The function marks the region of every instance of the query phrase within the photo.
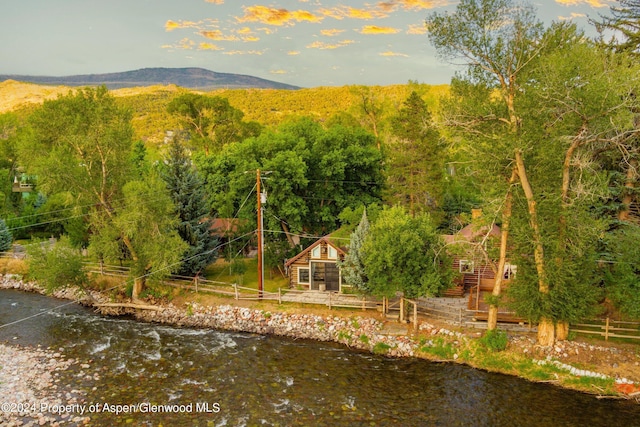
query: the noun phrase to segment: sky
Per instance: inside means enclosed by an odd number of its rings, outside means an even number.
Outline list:
[[[289,0],[268,2],[256,0],[0,0],[0,74],[63,76],[126,71],[150,67],[199,67],[218,72],[245,74],[304,87],[329,86],[406,84],[409,80],[430,84],[448,84],[456,69],[438,59],[424,28],[424,19],[431,13],[455,10],[456,0]],[[587,19],[607,14],[614,0],[533,0],[539,18],[548,24],[553,20],[574,20],[580,27],[591,30]]]

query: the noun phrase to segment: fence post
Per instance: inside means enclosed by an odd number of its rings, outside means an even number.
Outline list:
[[[366,300],[364,295],[362,298],[362,311],[366,311]]]
[[[461,327],[462,325],[462,312],[463,310],[461,306],[459,309],[459,323]]]
[[[609,324],[610,320],[608,316],[606,319],[605,328],[605,341],[608,341],[609,329]]]
[[[195,293],[198,293],[198,286],[199,282],[197,274],[194,279],[195,287]]]
[[[279,286],[278,291],[278,303],[281,304],[282,304],[282,301],[281,296],[282,298],[281,289]]]
[[[414,324],[414,331],[417,331],[418,327],[418,309],[417,302],[414,302],[413,308],[414,308],[413,312]]]
[[[235,295],[235,299],[238,300],[239,298],[238,291],[238,287],[237,283],[232,284],[234,285]]]
[[[401,297],[400,302],[400,316],[399,320],[400,322],[404,322],[404,297]]]

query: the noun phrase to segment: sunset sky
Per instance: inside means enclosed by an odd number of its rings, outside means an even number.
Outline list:
[[[125,71],[149,67],[202,67],[212,71],[245,74],[305,87],[357,84],[378,85],[401,84],[411,80],[432,84],[448,83],[454,70],[437,59],[427,37],[423,23],[426,16],[433,11],[453,10],[457,2],[445,0],[387,0],[383,1],[293,0],[266,2],[245,0],[4,0],[0,12],[0,74],[52,75],[57,76]],[[541,20],[549,24],[553,20],[570,19],[591,32],[588,20],[608,13],[612,0],[539,0],[534,2]]]

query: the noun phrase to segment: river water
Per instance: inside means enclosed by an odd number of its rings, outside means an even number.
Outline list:
[[[87,406],[92,405],[101,412],[90,414],[90,425],[209,426],[591,426],[640,426],[640,407],[625,401],[598,400],[591,396],[453,364],[441,364],[415,359],[394,359],[350,350],[340,345],[201,329],[190,329],[146,324],[127,319],[101,317],[82,307],[69,305],[53,310],[66,302],[34,294],[0,290],[0,325],[40,313],[45,314],[0,329],[0,342],[30,346],[47,346],[81,362],[62,374],[62,388],[80,390]],[[177,414],[153,412],[167,407],[183,411]],[[123,404],[134,412],[115,414]],[[81,363],[88,363],[91,367],[82,369]]]

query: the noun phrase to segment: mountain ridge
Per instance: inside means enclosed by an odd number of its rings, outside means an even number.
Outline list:
[[[0,82],[11,80],[22,82],[51,85],[80,86],[95,86],[104,85],[110,89],[132,88],[133,87],[174,84],[186,88],[204,90],[221,89],[225,88],[232,89],[246,89],[250,88],[271,89],[286,89],[293,90],[300,89],[300,87],[248,75],[228,73],[220,73],[197,67],[176,68],[153,67],[115,73],[91,74],[64,76],[44,76],[0,74]]]

